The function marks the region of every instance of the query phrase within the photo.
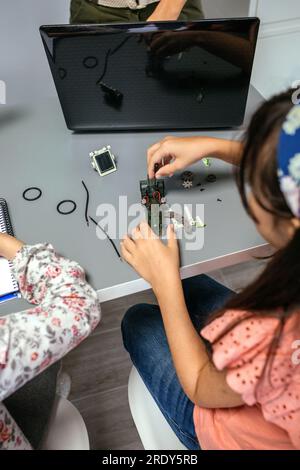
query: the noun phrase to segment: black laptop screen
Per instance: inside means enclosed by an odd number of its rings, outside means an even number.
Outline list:
[[[257,37],[259,22],[257,18],[223,20],[203,20],[195,22],[182,22],[72,26],[41,26],[41,34],[67,125],[72,130],[173,129],[223,128],[237,126],[243,122]]]

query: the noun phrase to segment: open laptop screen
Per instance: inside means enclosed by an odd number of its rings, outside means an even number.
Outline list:
[[[205,20],[190,22],[168,22],[131,24],[42,26],[40,31],[68,129],[81,131],[88,130],[190,129],[235,127],[243,122],[256,44],[259,22],[258,18],[240,18],[236,19]]]

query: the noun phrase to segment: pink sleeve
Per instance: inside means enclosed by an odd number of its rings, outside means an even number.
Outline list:
[[[201,335],[213,344],[213,361],[218,370],[227,369],[227,382],[231,389],[240,394],[247,405],[252,406],[257,402],[255,390],[264,368],[270,345],[273,339],[278,322],[277,318],[249,318],[249,312],[233,311],[227,311],[223,316],[218,318],[202,330]]]

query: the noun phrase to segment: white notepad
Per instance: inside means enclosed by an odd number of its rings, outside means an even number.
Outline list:
[[[11,263],[4,258],[0,256],[0,303],[11,299],[19,296],[19,290],[17,282],[12,273],[12,267]],[[0,198],[0,233],[7,233],[13,235],[12,227],[11,225],[7,207],[5,200]]]

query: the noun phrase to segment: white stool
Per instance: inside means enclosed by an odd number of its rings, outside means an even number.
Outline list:
[[[90,450],[89,439],[85,424],[79,412],[71,402],[64,398],[58,397],[52,417],[50,422],[48,431],[42,446],[42,450]]]
[[[187,450],[185,446],[181,443],[171,428],[149,392],[135,367],[133,367],[129,376],[128,393],[129,402],[131,413],[141,440],[145,450]]]

